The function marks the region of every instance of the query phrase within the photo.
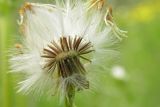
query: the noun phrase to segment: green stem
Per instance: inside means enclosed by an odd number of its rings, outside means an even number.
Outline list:
[[[68,107],[74,107],[74,103],[75,91],[75,87],[73,85],[69,84],[68,83],[67,89],[67,93],[65,97],[65,106]]]

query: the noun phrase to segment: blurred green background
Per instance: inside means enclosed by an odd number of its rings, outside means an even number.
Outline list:
[[[103,77],[101,82],[102,86],[101,88],[97,87],[97,89],[92,92],[81,92],[76,95],[76,103],[77,107],[160,107],[160,1],[158,0],[108,0],[114,9],[114,18],[121,29],[128,31],[128,38],[124,39],[120,47],[121,56],[118,64],[125,69],[125,72],[127,79],[124,80],[115,78],[114,76],[109,74],[104,78]],[[18,17],[18,9],[24,2],[24,0],[0,0],[0,107],[60,107],[58,98],[54,97],[47,101],[45,97],[40,100],[36,100],[31,96],[27,96],[17,93],[16,94],[17,87],[16,89],[17,78],[15,75],[8,73],[9,71],[8,57],[7,54],[10,48],[14,46],[15,41],[18,40],[19,36],[17,21]],[[43,1],[33,0],[39,2],[43,2],[47,3],[54,2],[51,0]]]

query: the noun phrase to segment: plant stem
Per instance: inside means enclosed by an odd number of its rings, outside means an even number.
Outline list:
[[[68,107],[73,107],[74,105],[75,89],[75,88],[72,84],[68,84],[67,88],[67,92],[65,98],[65,106]]]

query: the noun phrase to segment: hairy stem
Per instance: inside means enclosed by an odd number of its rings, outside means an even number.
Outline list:
[[[67,92],[65,98],[65,106],[68,107],[74,107],[74,102],[75,92],[75,88],[72,84],[68,84],[67,88]]]

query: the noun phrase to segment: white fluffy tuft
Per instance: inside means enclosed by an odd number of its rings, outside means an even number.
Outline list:
[[[73,36],[71,37],[79,36],[83,37],[87,41],[91,42],[95,51],[92,54],[91,64],[84,63],[85,66],[89,73],[96,73],[91,70],[97,67],[104,68],[104,73],[107,68],[106,65],[108,60],[113,58],[113,56],[117,56],[118,52],[114,50],[110,49],[117,41],[115,32],[121,33],[123,35],[122,31],[118,29],[116,25],[111,26],[109,25],[105,25],[104,16],[105,16],[102,11],[96,11],[88,16],[87,15],[88,10],[86,8],[82,3],[75,0],[75,4],[73,4],[68,0],[63,7],[61,7],[49,4],[42,4],[30,3],[31,10],[27,9],[25,11],[21,16],[21,20],[19,24],[23,27],[24,32],[24,39],[23,44],[26,49],[21,54],[12,56],[12,58],[10,59],[12,71],[19,72],[26,74],[26,79],[19,83],[20,88],[19,88],[18,92],[22,92],[26,94],[33,92],[39,93],[40,95],[52,92],[56,90],[56,84],[61,84],[59,88],[63,95],[65,92],[66,82],[70,82],[80,88],[83,88],[82,83],[86,80],[82,81],[77,81],[77,75],[73,75],[65,79],[59,79],[55,77],[51,77],[42,69],[44,61],[41,56],[42,54],[43,48],[47,46],[52,40],[58,41],[60,37],[65,36]]]

